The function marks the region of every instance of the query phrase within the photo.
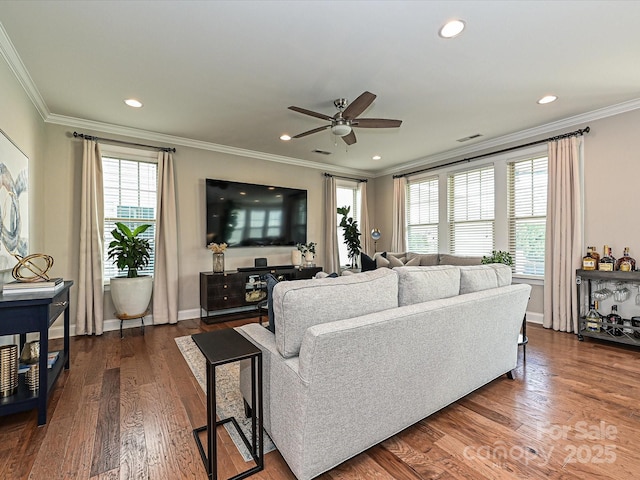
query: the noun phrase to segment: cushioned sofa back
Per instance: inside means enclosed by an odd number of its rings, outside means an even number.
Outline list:
[[[398,300],[399,306],[411,305],[428,301],[446,298],[458,295],[460,290],[460,267],[452,266],[406,266],[394,268],[398,275]]]
[[[473,292],[510,285],[512,280],[512,272],[511,267],[503,264],[489,264],[485,265],[465,266],[458,267],[460,270],[460,294],[472,293]]]
[[[273,292],[273,303],[275,322],[276,345],[281,355],[286,358],[297,356],[306,330],[314,325],[346,319],[398,307],[398,277],[395,271],[384,268],[342,277],[282,282],[275,286]]]

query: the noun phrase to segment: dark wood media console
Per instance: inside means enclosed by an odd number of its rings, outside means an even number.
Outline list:
[[[208,324],[229,320],[234,317],[246,316],[247,312],[255,311],[258,303],[266,298],[266,283],[260,279],[264,274],[271,273],[282,280],[296,280],[309,279],[322,270],[321,267],[278,266],[268,267],[243,268],[237,271],[229,271],[222,273],[200,272],[200,320]]]

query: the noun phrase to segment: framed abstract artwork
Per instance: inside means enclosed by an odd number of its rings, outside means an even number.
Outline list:
[[[0,271],[12,269],[17,262],[16,255],[23,257],[28,254],[28,232],[29,228],[28,189],[28,158],[8,137],[4,131],[0,130]]]

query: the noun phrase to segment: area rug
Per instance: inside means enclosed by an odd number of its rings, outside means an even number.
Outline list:
[[[235,417],[247,438],[251,439],[251,420],[245,416],[242,396],[239,387],[239,361],[216,367],[216,397],[217,401],[216,412],[219,418]],[[178,347],[203,391],[206,393],[206,362],[203,355],[190,336],[174,338]],[[232,424],[226,423],[224,427],[235,444],[245,461],[251,461],[252,457]],[[264,432],[264,453],[275,450],[275,446],[266,432]]]

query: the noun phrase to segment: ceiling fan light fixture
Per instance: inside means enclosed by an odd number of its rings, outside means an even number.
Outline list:
[[[456,20],[452,20],[448,22],[440,29],[439,34],[442,38],[452,38],[460,34],[464,30],[465,26],[465,22],[461,20],[457,19]]]
[[[343,123],[337,123],[331,127],[331,130],[334,135],[342,137],[347,135],[352,132],[350,131],[352,130],[350,125]]]
[[[292,137],[291,136],[287,134],[284,134],[279,137],[282,141],[287,141],[291,140]]]

